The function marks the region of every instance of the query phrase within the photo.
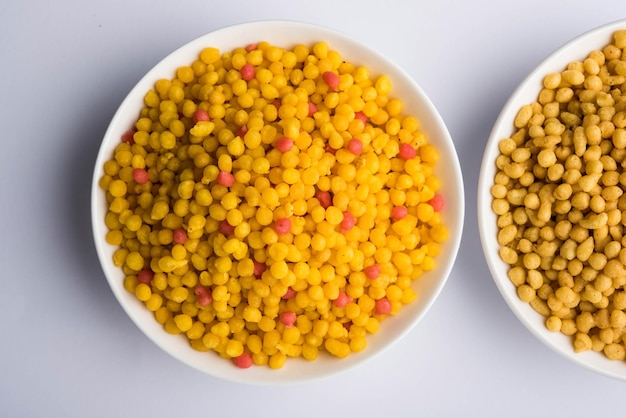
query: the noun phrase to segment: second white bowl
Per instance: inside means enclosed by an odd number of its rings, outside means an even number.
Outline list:
[[[536,101],[542,86],[543,77],[550,73],[563,71],[570,62],[584,60],[590,52],[602,49],[611,42],[613,33],[617,30],[626,28],[626,20],[605,25],[590,31],[574,39],[557,50],[536,67],[519,86],[505,104],[491,132],[485,150],[481,168],[478,186],[478,220],[482,245],[487,263],[496,284],[506,302],[513,312],[532,334],[549,347],[570,361],[610,377],[626,380],[626,362],[610,360],[601,354],[593,351],[574,353],[572,338],[558,332],[550,332],[546,327],[544,317],[539,314],[527,303],[521,301],[516,293],[516,289],[507,276],[509,266],[502,261],[498,255],[499,247],[497,240],[498,229],[496,224],[497,218],[491,207],[492,198],[491,190],[496,172],[495,162],[500,152],[498,146],[500,140],[510,137],[514,131],[513,121],[521,107]]]

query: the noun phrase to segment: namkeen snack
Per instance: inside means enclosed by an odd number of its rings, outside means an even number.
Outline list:
[[[544,75],[542,87],[535,102],[522,106],[515,117],[513,134],[499,142],[499,155],[496,160],[497,170],[491,190],[493,211],[497,214],[499,256],[509,266],[508,277],[516,287],[519,298],[545,317],[545,325],[549,330],[571,336],[574,352],[592,350],[603,353],[609,359],[626,360],[626,237],[624,233],[626,222],[626,170],[626,30],[618,30],[603,49],[591,51],[583,60],[571,62],[560,71]]]
[[[444,201],[434,170],[440,154],[421,130],[416,115],[403,115],[403,102],[391,95],[391,80],[384,74],[373,76],[367,67],[346,62],[339,53],[322,41],[286,49],[262,42],[224,52],[212,47],[204,48],[194,62],[178,68],[172,79],[159,79],[145,95],[144,107],[105,165],[100,184],[108,202],[106,242],[117,247],[112,262],[125,273],[124,287],[139,299],[168,333],[184,335],[194,350],[215,352],[243,369],[258,364],[280,369],[291,356],[314,360],[321,351],[340,358],[366,349],[368,334],[377,333],[381,322],[418,297],[410,284],[432,269],[449,233],[441,218]]]

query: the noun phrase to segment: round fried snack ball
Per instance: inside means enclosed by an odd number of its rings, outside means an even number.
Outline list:
[[[591,350],[601,352],[609,359],[622,360],[626,358],[626,341],[622,336],[626,322],[625,284],[626,240],[624,236],[626,201],[622,191],[626,183],[626,88],[626,47],[624,31],[616,31],[613,42],[602,50],[590,52],[584,61],[571,63],[561,71],[546,75],[536,102],[522,106],[515,117],[513,134],[499,142],[500,155],[496,159],[497,173],[491,190],[492,207],[498,218],[498,240],[500,257],[510,268],[508,276],[517,289],[518,296],[545,317],[546,328],[572,337],[572,345],[575,352]]]
[[[342,358],[366,348],[366,335],[376,333],[383,320],[417,298],[411,284],[436,266],[436,259],[449,235],[443,220],[445,196],[440,193],[441,182],[434,173],[440,154],[423,133],[415,116],[402,114],[402,101],[391,96],[392,82],[386,75],[372,75],[367,67],[347,62],[324,41],[285,49],[263,42],[225,52],[207,46],[192,64],[178,68],[172,79],[159,79],[147,94],[136,122],[117,147],[100,182],[109,204],[107,242],[118,247],[113,261],[127,275],[124,284],[153,314],[168,333],[183,335],[197,351],[214,351],[243,369],[256,364],[279,370],[293,356],[315,361],[321,351]],[[507,233],[502,240],[513,241]]]

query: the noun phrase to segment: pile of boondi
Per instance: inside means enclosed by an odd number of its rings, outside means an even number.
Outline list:
[[[584,60],[571,62],[563,71],[546,75],[536,102],[522,107],[515,118],[515,131],[511,137],[501,140],[496,164],[498,169],[492,189],[492,208],[498,216],[498,238],[501,259],[511,266],[507,275],[517,288],[518,296],[546,318],[546,328],[571,336],[575,352],[594,350],[616,360],[626,360],[626,238],[624,231],[626,224],[626,170],[626,29],[613,33],[612,41],[601,50],[591,51]]]
[[[138,297],[170,334],[185,334],[194,350],[216,352],[243,368],[256,364],[280,369],[289,356],[315,360],[321,350],[341,358],[366,348],[366,334],[378,332],[380,322],[417,298],[411,282],[435,267],[435,259],[448,235],[439,212],[444,200],[437,192],[441,185],[433,170],[440,155],[420,130],[417,118],[403,115],[402,102],[390,96],[391,82],[385,74],[372,78],[368,68],[347,62],[324,42],[284,49],[262,42],[222,53],[214,48],[205,48],[191,65],[178,68],[174,79],[160,79],[145,96],[144,106],[133,129],[124,135],[104,169],[100,184],[108,199],[107,242],[117,247],[113,262],[125,272],[124,287]]]

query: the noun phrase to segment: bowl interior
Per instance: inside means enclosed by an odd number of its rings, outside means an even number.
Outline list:
[[[487,142],[482,163],[478,187],[478,219],[481,242],[490,271],[497,286],[508,305],[521,322],[541,341],[560,354],[573,362],[608,376],[626,380],[626,363],[610,360],[600,354],[594,352],[574,353],[571,338],[562,334],[549,332],[544,324],[545,319],[528,304],[521,301],[518,297],[514,286],[507,277],[508,265],[501,261],[498,255],[496,216],[491,209],[491,188],[496,172],[495,161],[499,153],[498,144],[501,139],[508,137],[513,133],[513,121],[517,113],[522,106],[536,101],[545,75],[552,72],[561,72],[571,61],[584,60],[591,51],[598,50],[610,43],[615,30],[626,28],[626,19],[599,27],[584,34],[569,42],[557,50],[547,58],[533,71],[527,77],[514,92],[505,105],[497,119]]]
[[[104,273],[114,294],[128,315],[150,339],[175,358],[209,375],[233,381],[257,384],[277,384],[307,381],[324,377],[346,370],[378,354],[404,336],[424,315],[442,289],[450,273],[459,247],[464,217],[464,198],[461,172],[455,149],[446,127],[433,105],[418,85],[404,72],[379,54],[342,34],[319,26],[287,21],[263,21],[228,27],[200,37],[183,46],[165,58],[144,76],[130,92],[115,114],[105,135],[96,161],[92,187],[92,219],[95,244]],[[442,213],[450,232],[449,240],[443,244],[443,251],[437,258],[437,268],[413,283],[419,299],[402,309],[398,316],[385,320],[378,334],[369,337],[367,350],[340,360],[321,355],[314,363],[299,359],[289,359],[282,370],[271,370],[267,367],[254,367],[244,370],[238,369],[229,361],[221,359],[214,353],[199,353],[190,348],[185,338],[168,335],[154,319],[152,314],[130,293],[123,288],[123,273],[112,265],[111,258],[115,248],[105,243],[106,227],[103,222],[106,211],[105,196],[98,187],[98,181],[103,173],[102,164],[110,157],[122,134],[133,125],[143,104],[143,96],[159,78],[171,78],[177,67],[191,63],[205,46],[218,47],[222,52],[254,42],[266,41],[278,46],[287,48],[300,43],[309,44],[321,40],[328,42],[331,48],[340,52],[347,61],[368,66],[372,74],[387,74],[393,82],[392,96],[401,98],[404,104],[404,113],[416,116],[429,141],[440,150],[441,159],[436,168],[436,175],[442,180],[442,193],[447,201]]]

